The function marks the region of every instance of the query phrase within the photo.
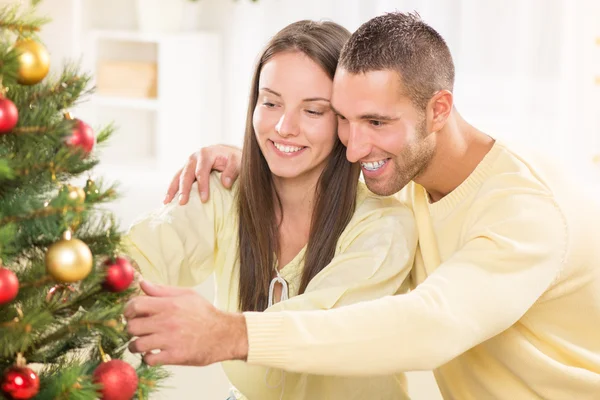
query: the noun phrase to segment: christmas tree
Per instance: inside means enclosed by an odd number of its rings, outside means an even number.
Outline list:
[[[112,214],[101,205],[116,198],[116,188],[91,179],[91,171],[98,162],[94,149],[109,138],[113,130],[111,126],[100,129],[96,135],[87,123],[71,116],[70,109],[89,93],[90,76],[78,72],[77,66],[65,66],[59,76],[49,77],[49,54],[38,36],[41,27],[48,21],[36,16],[35,6],[14,5],[0,8],[0,180],[0,396],[9,399],[145,399],[165,375],[163,370],[135,362],[131,364],[123,360],[129,339],[121,316],[125,303],[133,293],[134,269],[120,250],[121,233]],[[82,182],[79,186],[72,183],[78,179]]]

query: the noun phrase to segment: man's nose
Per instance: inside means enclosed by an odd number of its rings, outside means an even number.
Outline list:
[[[370,140],[367,133],[361,131],[360,127],[356,126],[349,126],[348,142],[346,143],[347,149],[346,154],[348,161],[353,162],[353,163],[365,158],[370,154],[372,147]]]

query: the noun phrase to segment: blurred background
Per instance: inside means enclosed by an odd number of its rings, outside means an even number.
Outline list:
[[[102,160],[96,175],[120,182],[122,198],[112,206],[125,227],[142,214],[160,206],[170,179],[192,151],[207,145],[219,143],[242,145],[250,77],[256,57],[269,37],[288,23],[301,19],[328,19],[342,24],[352,31],[371,17],[391,10],[416,11],[447,40],[456,64],[455,103],[465,118],[496,138],[532,146],[575,168],[591,184],[600,182],[600,0],[317,0],[124,0],[43,0],[41,10],[54,21],[43,30],[41,36],[52,56],[53,71],[58,71],[66,60],[77,60],[84,69],[95,75],[96,93],[74,110],[75,116],[97,127],[113,122],[119,129],[109,145],[100,149]],[[156,398],[222,400],[226,398],[227,382],[219,366],[206,368],[173,368],[173,378]],[[410,390],[414,399],[434,400],[441,398],[429,371],[409,373]],[[208,282],[198,290],[209,298],[212,294],[212,283]]]

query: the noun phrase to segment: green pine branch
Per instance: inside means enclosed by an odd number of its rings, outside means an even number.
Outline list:
[[[18,53],[14,50],[12,42],[0,42],[0,75],[4,81],[11,82],[15,81],[17,78],[17,73],[19,65],[18,58]]]
[[[141,363],[137,370],[139,380],[137,397],[136,395],[135,400],[148,400],[151,394],[162,388],[161,382],[169,377],[170,373],[164,369],[159,367],[151,367],[143,363]]]
[[[0,252],[0,259],[8,261],[25,256],[32,258],[36,251],[46,248],[58,240],[66,229],[72,229],[76,237],[87,243],[93,253],[102,254],[112,254],[117,247],[121,234],[112,216],[107,214],[106,210],[96,209],[97,205],[116,199],[115,185],[104,190],[101,183],[96,185],[97,190],[86,195],[85,203],[74,203],[69,197],[65,189],[48,193],[49,198],[36,196],[34,187],[29,188],[30,192],[18,192],[0,199]]]
[[[124,305],[137,289],[133,287],[121,293],[108,292],[103,285],[105,278],[105,261],[122,252],[121,231],[112,213],[101,206],[118,198],[118,186],[98,180],[85,185],[85,201],[69,198],[65,184],[92,171],[99,161],[93,153],[88,155],[65,144],[73,132],[75,121],[67,119],[64,114],[87,98],[94,90],[89,88],[91,77],[80,72],[77,64],[66,65],[59,75],[47,77],[39,83],[29,86],[18,84],[19,59],[13,45],[18,37],[39,40],[36,33],[49,20],[37,16],[35,8],[18,5],[0,7],[0,88],[4,96],[13,102],[18,109],[19,121],[11,132],[0,134],[0,258],[3,266],[15,272],[20,283],[18,296],[8,304],[0,305],[0,370],[13,366],[18,356],[23,355],[29,364],[41,364],[41,390],[35,399],[63,399],[90,400],[98,398],[98,386],[93,383],[93,371],[101,361],[100,344],[104,352],[114,358],[123,359],[129,338],[124,327],[122,315]],[[68,284],[56,282],[46,269],[45,255],[49,247],[59,240],[66,229],[72,230],[74,237],[86,243],[93,255],[93,268],[91,273],[81,281]],[[151,368],[142,363],[136,367],[139,379],[137,399],[147,399],[150,393],[158,389],[166,373],[162,368]],[[96,130],[96,143],[103,146],[116,130],[112,124]]]
[[[48,23],[50,19],[46,17],[41,17],[37,15],[37,8],[35,7],[40,1],[33,1],[33,7],[24,8],[19,4],[6,5],[0,9],[0,30],[4,32],[8,31],[24,37],[30,37],[35,35],[40,30],[42,26]]]
[[[115,128],[114,124],[110,124],[98,132],[96,139],[97,144],[104,144],[114,133],[116,128]]]
[[[60,364],[56,365],[51,364],[45,368],[41,375],[40,382],[42,389],[35,399],[46,400],[94,400],[98,399],[97,390],[101,387],[93,382],[90,370],[93,371],[89,364],[82,360],[76,359],[69,361],[67,360]],[[92,364],[93,368],[99,364],[97,362]]]

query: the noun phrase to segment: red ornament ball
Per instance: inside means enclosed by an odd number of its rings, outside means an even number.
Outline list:
[[[16,125],[18,121],[18,110],[14,103],[10,100],[4,97],[0,97],[0,133],[7,133],[11,131]]]
[[[120,292],[126,290],[131,284],[134,278],[134,269],[128,260],[122,257],[116,257],[115,261],[109,260],[104,264],[108,267],[107,268],[105,280],[103,285],[106,290],[113,292]]]
[[[67,140],[67,143],[70,147],[82,149],[86,154],[90,154],[93,149],[95,144],[95,136],[93,131],[91,127],[87,124],[79,119],[73,119],[75,125],[73,129],[72,134]]]
[[[10,270],[6,268],[0,267],[0,305],[5,304],[13,300],[17,296],[19,288],[19,282],[17,276]]]
[[[115,359],[101,364],[97,367],[93,374],[94,382],[102,385],[101,394],[101,399],[106,400],[129,400],[135,395],[138,384],[138,378],[135,369],[130,365],[124,361]]]
[[[7,395],[10,399],[19,400],[23,399],[25,400],[33,398],[38,393],[40,384],[37,374],[29,368],[25,367],[12,367],[5,372],[2,382],[1,388],[3,393]]]

